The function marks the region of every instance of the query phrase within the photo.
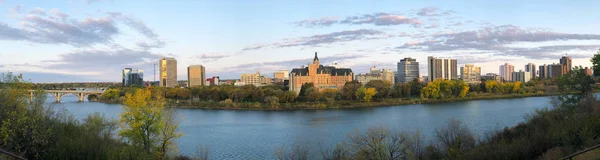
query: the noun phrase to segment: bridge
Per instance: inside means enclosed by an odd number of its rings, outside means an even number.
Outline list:
[[[89,95],[101,95],[105,92],[102,90],[44,90],[45,93],[50,94],[54,96],[56,100],[56,102],[60,102],[63,95],[71,94],[77,96],[79,101],[82,102],[85,100],[83,99]],[[36,90],[29,90],[30,99],[34,99],[33,98],[35,91]]]

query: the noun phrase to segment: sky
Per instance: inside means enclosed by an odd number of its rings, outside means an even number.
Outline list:
[[[218,76],[222,79],[236,79],[242,73],[254,73],[258,71],[263,75],[272,76],[274,71],[297,68],[310,63],[317,51],[321,63],[351,68],[356,74],[367,72],[370,67],[396,69],[397,61],[410,56],[420,62],[420,76],[427,76],[426,56],[457,58],[459,66],[471,64],[482,67],[482,73],[498,73],[500,64],[509,63],[515,66],[515,70],[524,70],[524,64],[533,63],[537,65],[557,63],[562,55],[572,56],[574,65],[591,66],[590,57],[600,49],[600,25],[597,21],[599,1],[557,1],[545,0],[515,1],[511,0],[499,1],[442,0],[436,1],[403,1],[397,0],[349,1],[305,0],[301,1],[281,0],[250,1],[242,0],[200,1],[180,0],[169,1],[153,0],[148,1],[126,0],[55,0],[51,1],[17,0],[0,0],[0,73],[22,73],[25,78],[33,82],[119,82],[123,67],[144,70],[144,80],[153,80],[153,67],[161,57],[173,57],[177,59],[178,80],[186,80],[186,66],[198,64],[206,66],[206,77]]]

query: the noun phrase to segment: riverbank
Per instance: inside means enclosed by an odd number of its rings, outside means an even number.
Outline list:
[[[211,109],[234,110],[285,110],[308,109],[342,109],[365,108],[393,106],[417,104],[426,104],[447,103],[468,101],[477,100],[507,99],[531,97],[542,97],[560,95],[559,93],[532,93],[530,94],[507,94],[503,95],[491,94],[485,94],[472,97],[437,99],[427,99],[409,98],[397,99],[399,98],[378,100],[367,103],[363,102],[343,100],[339,101],[317,102],[307,102],[285,103],[272,103],[246,102],[239,102],[223,101],[219,102],[209,101],[171,100],[168,101],[168,105],[176,108],[199,109]]]

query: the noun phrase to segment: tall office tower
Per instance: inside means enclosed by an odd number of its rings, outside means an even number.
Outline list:
[[[503,79],[505,81],[511,81],[512,79],[512,72],[514,72],[514,66],[509,64],[510,63],[505,63],[499,67],[499,71],[500,75]]]
[[[129,78],[129,76],[132,70],[131,68],[125,68],[124,70],[123,68],[122,77],[122,86],[128,86]]]
[[[563,65],[563,69],[562,73],[565,74],[569,72],[570,70],[571,72],[572,66],[572,61],[571,57],[567,56],[562,56],[560,60],[560,64]]]
[[[206,83],[205,71],[205,67],[201,65],[191,65],[187,67],[188,81],[188,87],[202,86],[206,86],[205,81]]]
[[[407,83],[415,79],[417,79],[418,81],[419,75],[419,63],[414,59],[409,57],[407,58],[401,59],[397,64],[397,75],[398,83]]]
[[[167,57],[159,59],[159,72],[160,82],[159,86],[164,87],[173,87],[178,86],[177,77],[177,63],[176,59]]]
[[[441,79],[454,80],[458,79],[458,75],[457,60],[455,59],[446,59],[429,56],[428,59],[428,79],[429,81],[433,81],[437,79]]]
[[[468,83],[480,83],[481,81],[481,67],[474,66],[473,64],[465,64],[465,66],[460,68],[461,76],[462,80]]]
[[[530,74],[530,79],[532,79],[536,77],[536,68],[535,64],[531,63],[527,63],[529,64],[525,65],[525,72],[529,72]]]

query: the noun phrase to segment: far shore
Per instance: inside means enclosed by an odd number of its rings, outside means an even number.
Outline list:
[[[420,99],[416,98],[408,99],[409,98],[401,99],[387,99],[370,102],[346,101],[322,102],[309,102],[287,103],[280,103],[276,107],[270,104],[254,102],[234,102],[230,104],[224,104],[221,102],[199,101],[190,102],[190,100],[179,100],[179,104],[175,102],[178,100],[169,100],[168,105],[175,108],[192,109],[230,110],[271,110],[275,111],[280,110],[313,110],[336,109],[356,109],[363,108],[386,107],[407,105],[420,104],[429,104],[448,103],[481,100],[506,99],[533,97],[543,97],[561,95],[558,93],[538,93],[536,94],[517,94],[495,95],[488,95],[472,97],[440,99]]]

